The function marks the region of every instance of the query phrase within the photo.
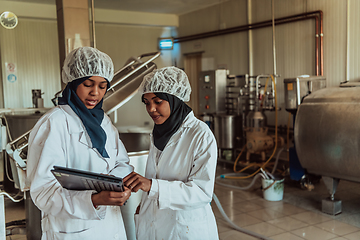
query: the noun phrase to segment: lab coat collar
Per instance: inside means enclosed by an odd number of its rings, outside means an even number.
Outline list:
[[[195,115],[194,114],[192,110],[186,117],[183,122],[182,126],[180,127],[184,127],[187,128],[191,126],[193,126],[193,124],[196,119]]]
[[[80,142],[91,148],[92,148],[92,144],[91,140],[89,136],[86,132],[85,128],[81,120],[78,116],[71,108],[69,105],[60,105],[58,107],[71,116],[67,118],[68,122],[68,128],[69,134],[79,134],[79,142]],[[100,126],[104,128],[110,123],[110,119],[105,115],[103,120]]]
[[[68,127],[69,134],[79,133],[80,132],[84,132],[85,130],[80,118],[77,115],[71,108],[69,105],[59,105],[58,107],[61,109],[71,117],[67,117]]]

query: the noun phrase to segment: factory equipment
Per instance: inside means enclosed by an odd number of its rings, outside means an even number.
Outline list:
[[[32,97],[33,107],[36,108],[43,108],[44,106],[43,98],[41,98],[41,95],[44,93],[41,93],[41,89],[32,89]]]
[[[235,155],[235,150],[241,147],[241,133],[242,135],[241,119],[239,115],[229,115],[225,113],[222,113],[214,115],[214,134],[217,141],[219,151],[219,156],[223,156],[227,160],[231,160]]]
[[[26,175],[26,164],[28,141],[28,137],[32,128],[44,112],[44,109],[40,109],[40,114],[36,114],[36,117],[30,114],[24,116],[11,114],[10,115],[2,116],[5,121],[9,136],[13,135],[14,139],[6,144],[6,151],[10,159],[11,167],[17,189],[18,188],[26,194],[26,214],[27,236],[27,240],[36,240],[41,238],[40,212],[32,202],[29,192],[29,187],[25,181]],[[141,82],[144,75],[156,69],[156,65],[152,61],[160,56],[160,52],[154,52],[140,55],[136,58],[130,58],[123,68],[115,72],[111,87],[108,90],[104,97],[103,106],[104,112],[108,114],[113,112],[123,105],[134,96]],[[120,137],[129,153],[130,162],[140,174],[144,174],[145,168],[145,161],[147,158],[149,143],[148,134],[130,133],[121,133]],[[136,207],[140,201],[140,195],[132,198],[124,209],[123,216],[126,230],[128,239],[135,239],[135,231],[133,217]],[[57,93],[52,101],[56,103],[60,93]],[[33,95],[38,98],[42,91],[36,91]],[[3,141],[7,138],[6,132],[1,136]],[[0,223],[0,228],[5,229],[5,223]],[[141,58],[148,58],[144,63]],[[34,113],[34,108],[30,110]],[[7,109],[3,111],[9,112]]]
[[[275,110],[276,114],[276,126],[277,124],[277,116],[276,95],[276,88],[274,79],[272,75],[259,75],[255,77],[250,77],[249,85],[248,89],[246,89],[249,96],[249,112],[246,117],[246,125],[244,129],[246,136],[246,148],[247,152],[246,157],[246,164],[250,164],[250,154],[261,154],[261,160],[265,162],[265,152],[273,149],[276,150],[276,148],[282,146],[284,143],[284,139],[276,134],[274,135],[268,135],[268,130],[267,126],[266,117],[263,112],[265,110]],[[261,85],[260,80],[262,78],[267,78],[265,85]],[[271,77],[270,91],[267,91],[268,81]]]
[[[322,211],[326,213],[335,215],[341,212],[341,200],[334,199],[338,184],[341,179],[357,182],[360,182],[358,171],[360,168],[359,157],[359,128],[357,128],[360,116],[359,105],[359,100],[360,82],[346,82],[337,87],[325,88],[317,91],[306,97],[300,105],[297,114],[295,122],[295,133],[296,150],[301,164],[306,171],[312,174],[321,175],[328,190],[330,196],[322,201]]]
[[[41,216],[40,212],[31,200],[26,183],[26,167],[27,145],[28,137],[30,129],[33,127],[38,120],[46,111],[46,109],[39,109],[18,110],[13,110],[9,112],[4,110],[1,117],[4,121],[5,125],[2,126],[7,129],[7,133],[3,131],[2,139],[6,144],[6,139],[9,138],[10,142],[6,146],[7,155],[3,155],[5,160],[4,164],[10,165],[10,168],[5,168],[5,170],[11,169],[11,173],[14,183],[5,181],[6,177],[4,177],[4,187],[5,191],[9,188],[9,184],[15,184],[15,187],[26,195],[25,197],[27,234],[28,239],[41,239],[41,228],[40,224],[41,220]]]
[[[219,150],[219,156],[223,156],[226,160],[232,160],[235,155],[236,149],[240,148],[242,144],[242,117],[238,110],[238,104],[239,90],[242,86],[242,81],[234,81],[237,79],[234,76],[228,77],[228,70],[222,69],[217,70],[201,72],[199,82],[199,110],[203,117],[203,120],[208,123],[208,124],[213,131],[216,138]]]
[[[266,117],[263,112],[265,110],[277,110],[275,106],[275,83],[271,80],[267,90],[268,80],[264,86],[260,83],[260,79],[266,78],[269,80],[273,76],[269,75],[248,76],[248,74],[235,76],[236,75],[228,75],[228,70],[214,70],[200,73],[199,90],[199,108],[204,117],[204,121],[210,121],[210,125],[214,133],[217,140],[220,156],[228,160],[233,160],[244,144],[248,153],[246,154],[247,164],[250,163],[250,154],[260,154],[263,161],[265,161],[265,152],[273,149],[275,145],[280,146],[284,144],[284,139],[276,135],[268,136],[268,129],[266,126]]]
[[[285,109],[293,115],[293,126],[295,129],[295,120],[297,113],[298,108],[302,102],[305,97],[314,92],[318,90],[326,87],[326,78],[322,76],[315,76],[304,75],[294,78],[284,79],[285,99]],[[289,160],[290,178],[293,180],[300,181],[301,186],[309,190],[313,190],[313,185],[310,181],[309,178],[305,172],[305,170],[300,164],[296,150],[296,140],[293,147],[289,147]]]
[[[211,115],[222,112],[225,112],[225,101],[226,85],[228,70],[224,69],[219,69],[212,71],[205,71],[200,73],[199,83],[198,87],[199,91],[198,93],[199,99],[199,112],[206,115]]]
[[[130,58],[125,65],[125,66],[116,72],[115,73],[110,87],[104,97],[103,106],[104,111],[108,114],[112,113],[123,105],[127,102],[135,95],[138,88],[141,83],[144,76],[149,73],[156,69],[156,65],[152,61],[160,56],[160,52],[154,52],[150,53],[143,54],[135,58]],[[143,58],[148,58],[144,63],[142,60]]]
[[[293,113],[296,112],[303,99],[311,93],[326,87],[326,78],[322,76],[315,76],[304,75],[294,78],[284,79],[285,91],[285,106],[286,110]]]
[[[245,129],[246,135],[246,150],[247,148],[246,160],[248,165],[250,161],[250,154],[261,154],[261,161],[265,161],[266,151],[272,150],[275,145],[275,141],[278,141],[278,146],[284,145],[284,139],[278,136],[276,140],[276,135],[268,135],[268,129],[266,126],[266,116],[262,112],[258,111],[251,111],[247,117],[247,128]]]

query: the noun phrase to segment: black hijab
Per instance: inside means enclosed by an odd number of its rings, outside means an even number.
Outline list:
[[[59,98],[59,105],[69,105],[72,109],[79,117],[84,125],[93,145],[93,148],[96,148],[103,157],[109,158],[109,156],[105,149],[105,145],[107,136],[105,132],[101,126],[101,123],[104,117],[104,112],[102,108],[103,99],[92,109],[88,109],[76,94],[77,87],[86,80],[92,76],[87,77],[81,78],[68,83],[66,87],[62,93],[62,97]],[[110,86],[110,84],[107,80],[107,90]]]
[[[159,92],[154,93],[157,97],[161,99],[169,102],[170,108],[170,115],[168,119],[162,124],[155,124],[153,129],[153,133],[154,143],[157,148],[162,151],[171,137],[180,127],[186,117],[192,110],[190,107],[177,97],[173,95],[167,93]],[[144,96],[143,94],[142,99],[144,103]]]

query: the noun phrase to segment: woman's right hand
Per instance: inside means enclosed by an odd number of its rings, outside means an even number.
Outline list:
[[[151,188],[152,183],[152,179],[148,179],[135,172],[132,172],[123,179],[124,185],[130,188],[132,192],[136,192],[141,189],[142,190],[145,192],[149,192]]]
[[[131,190],[129,188],[125,187],[125,191],[121,192],[109,191],[102,191],[98,193],[92,195],[91,198],[93,204],[95,208],[96,207],[100,205],[106,205],[121,206],[125,204],[126,200],[128,200],[131,194]]]

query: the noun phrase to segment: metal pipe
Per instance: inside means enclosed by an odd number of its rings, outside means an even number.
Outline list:
[[[346,57],[345,62],[346,60],[345,67],[345,80],[346,82],[349,81],[349,69],[348,65],[349,61],[349,37],[350,29],[349,25],[350,21],[349,8],[349,0],[347,0],[347,5],[346,14],[347,18],[346,23]]]
[[[28,139],[27,135],[29,135],[32,129],[30,129],[30,130],[26,132],[14,140],[13,140],[7,144],[9,144],[12,145],[18,141],[23,138],[26,140]]]
[[[272,0],[272,35],[273,51],[273,63],[274,71],[274,75],[275,77],[277,75],[276,70],[276,54],[275,37],[275,28],[274,11],[274,0]],[[276,83],[276,77],[275,78],[275,85]]]
[[[315,52],[316,66],[316,76],[319,76],[320,69],[319,68],[319,40],[320,42],[319,37],[319,23],[318,25],[319,20],[317,16],[315,19],[315,33],[316,31],[315,38],[315,50],[316,48]]]
[[[259,79],[262,78],[269,78],[272,76],[268,75],[258,75],[256,78],[255,82],[256,86],[255,93],[256,97],[255,95],[255,111],[259,111],[260,107],[259,98]]]
[[[320,58],[321,70],[320,74],[322,77],[324,72],[323,59],[324,59],[323,56],[323,12],[321,11],[319,11],[320,17]]]
[[[94,0],[91,0],[91,10],[92,18],[91,16],[92,20],[92,29],[93,43],[93,47],[96,48],[96,44],[95,31],[95,19],[94,14],[95,16],[94,11]]]
[[[259,111],[259,79],[261,75],[259,75],[256,77],[255,84],[256,85],[255,92],[255,111]]]
[[[187,41],[196,40],[209,37],[219,36],[221,35],[235,33],[243,31],[248,31],[248,30],[260,28],[272,26],[272,22],[273,21],[270,20],[261,22],[258,23],[250,24],[219,30],[191,35],[182,37],[174,38],[174,43],[178,43]],[[322,11],[314,11],[316,12],[312,12],[295,15],[290,16],[281,18],[275,19],[275,25],[283,24],[313,18],[318,14],[322,13]]]
[[[274,84],[271,80],[271,89],[273,102],[275,99],[275,94],[273,90],[273,84],[276,85],[276,75],[277,77],[276,68],[276,53],[275,36],[275,29],[274,12],[274,0],[272,0],[272,34],[273,52],[273,63],[274,73],[273,71],[274,79]],[[273,106],[274,106],[274,101],[273,104],[272,102]]]
[[[249,65],[249,74],[252,75],[254,74],[253,54],[253,34],[252,30],[249,30],[248,33],[248,47]],[[252,22],[252,7],[251,0],[248,0],[248,5],[247,3],[248,10],[247,8],[248,18],[248,24],[250,25]]]
[[[316,49],[316,57],[317,55],[316,64],[316,69],[320,69],[320,75],[323,75],[323,12],[320,10],[317,11],[309,12],[290,16],[276,19],[274,21],[276,26],[277,25],[311,19],[315,19],[315,23],[316,25],[315,29],[316,31],[315,35],[320,37],[319,45]],[[272,26],[272,21],[264,21],[257,23],[253,24],[249,24],[236,27],[219,30],[208,32],[192,35],[182,37],[174,38],[174,43],[178,43],[195,40],[211,37],[219,36],[227,34],[235,33],[257,29]],[[318,32],[320,26],[320,33]]]

